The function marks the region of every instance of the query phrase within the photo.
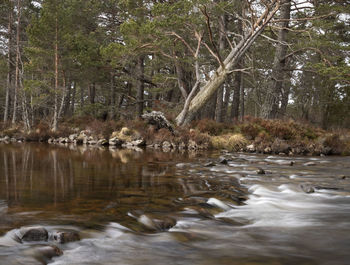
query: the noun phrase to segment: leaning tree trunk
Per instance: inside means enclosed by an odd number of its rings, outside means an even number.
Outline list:
[[[271,78],[270,82],[267,89],[265,99],[262,108],[261,113],[261,117],[266,119],[271,118],[271,119],[276,118],[278,110],[279,98],[283,86],[285,74],[284,75],[284,70],[286,63],[286,59],[285,59],[288,47],[286,43],[289,23],[291,8],[291,0],[281,0],[281,21],[279,24],[278,38],[278,42],[275,53]]]
[[[213,95],[221,86],[225,81],[227,76],[231,73],[233,68],[236,67],[241,58],[254,42],[256,39],[262,32],[266,26],[278,10],[280,6],[280,0],[277,0],[272,3],[275,6],[267,9],[266,9],[262,16],[260,17],[249,32],[244,35],[242,39],[232,51],[229,54],[216,71],[212,78],[204,84],[204,85],[200,90],[200,92],[193,97],[187,110],[183,109],[176,119],[177,125],[182,125],[189,124],[193,120],[196,115],[211,98]]]

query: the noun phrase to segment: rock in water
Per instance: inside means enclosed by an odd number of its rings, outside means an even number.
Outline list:
[[[53,239],[58,242],[62,244],[70,242],[79,241],[80,239],[80,237],[78,233],[76,232],[57,232],[53,235]]]
[[[257,174],[261,175],[265,175],[267,173],[263,170],[265,169],[260,168],[257,170]]]
[[[168,129],[173,135],[174,133],[174,129],[173,127],[168,120],[167,120],[162,112],[155,111],[151,111],[153,112],[147,113],[142,115],[142,118],[148,122],[148,124],[155,125],[157,129],[158,130],[162,128]]]
[[[48,233],[46,229],[42,227],[24,227],[26,228],[21,228],[16,235],[17,235],[21,242],[42,241],[47,241],[48,239]]]
[[[175,226],[177,222],[176,221],[174,218],[170,217],[165,217],[161,219],[156,219],[155,221],[158,227],[161,231],[166,231]]]
[[[166,217],[154,219],[150,217],[147,215],[144,214],[137,218],[138,222],[145,226],[148,229],[154,231],[166,231],[176,225],[176,221],[174,218],[170,217]]]
[[[227,211],[232,209],[232,208],[223,202],[215,198],[211,198],[206,202],[209,204],[215,207],[217,207],[223,210]]]
[[[209,162],[204,165],[206,167],[212,167],[217,165],[213,162]]]
[[[314,193],[315,191],[314,187],[309,184],[301,184],[300,187],[304,192],[310,194],[310,193]]]
[[[227,165],[228,164],[228,160],[225,158],[220,158],[219,161],[220,165],[221,164]]]
[[[303,166],[314,166],[317,164],[314,162],[308,162],[303,164],[305,165]]]
[[[56,246],[52,245],[47,245],[49,246],[41,246],[34,249],[34,251],[33,256],[42,264],[46,264],[50,263],[51,259],[55,257],[57,257],[63,255],[63,251]]]

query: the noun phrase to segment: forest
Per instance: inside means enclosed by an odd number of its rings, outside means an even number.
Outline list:
[[[216,0],[212,1],[206,0],[106,0],[102,1],[82,0],[0,0],[0,114],[5,126],[21,124],[27,131],[45,121],[54,132],[62,122],[77,117],[93,117],[100,120],[132,120],[151,110],[160,110],[176,125],[186,125],[195,120],[207,119],[222,123],[241,121],[246,117],[257,117],[265,119],[291,119],[325,128],[350,128],[350,82],[349,39],[350,5],[348,0]]]

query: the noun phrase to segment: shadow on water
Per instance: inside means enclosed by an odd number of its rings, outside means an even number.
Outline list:
[[[316,158],[310,157],[284,157],[225,153],[226,163],[219,163],[218,153],[191,154],[168,153],[145,150],[141,151],[78,147],[71,148],[36,144],[0,145],[0,264],[108,264],[337,264],[345,264],[350,258],[347,250],[350,243],[350,159],[337,157]],[[25,243],[14,240],[21,227],[43,226],[49,233],[48,242]],[[53,236],[58,231],[74,231],[79,234],[81,240],[65,244],[54,241]],[[58,246],[65,253],[59,257],[47,257],[47,247]]]

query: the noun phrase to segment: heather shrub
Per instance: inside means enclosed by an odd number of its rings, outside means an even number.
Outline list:
[[[258,124],[254,123],[244,123],[240,125],[240,132],[244,135],[249,139],[251,140],[256,138],[259,134],[260,133],[264,130],[264,128]]]
[[[168,129],[162,128],[160,129],[154,133],[153,138],[156,143],[161,143],[165,141],[169,141],[169,142],[173,141],[174,137],[171,132]]]
[[[103,121],[95,119],[94,119],[86,125],[86,129],[90,130],[92,133],[92,134],[108,139],[110,136],[114,131],[118,131],[124,126],[124,122],[122,121],[115,121],[111,120],[107,121]]]
[[[326,147],[332,148],[331,149],[332,154],[340,154],[344,152],[346,147],[346,146],[345,142],[341,140],[338,134],[332,134],[325,137],[323,144]]]
[[[203,119],[193,123],[193,127],[203,133],[206,133],[213,136],[214,135],[218,135],[222,134],[226,131],[230,130],[231,129],[229,125],[224,123],[217,123],[216,121],[208,119]]]

